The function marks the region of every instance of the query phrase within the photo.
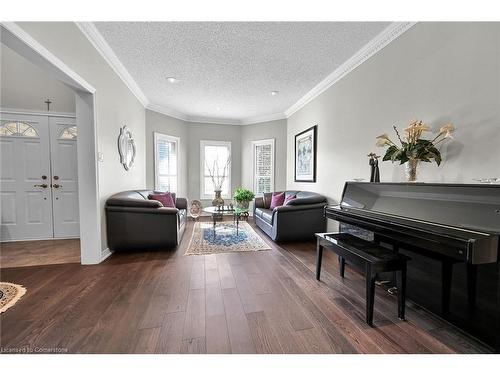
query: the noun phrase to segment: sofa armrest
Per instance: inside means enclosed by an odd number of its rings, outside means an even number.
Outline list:
[[[310,204],[294,205],[289,205],[279,206],[274,209],[274,212],[279,213],[284,213],[297,211],[301,211],[315,209],[322,209],[327,205],[326,201],[321,203]]]
[[[176,203],[175,201],[176,208],[181,209],[187,209],[187,199],[185,198],[176,198]]]
[[[153,200],[147,200],[128,198],[109,198],[106,202],[106,207],[129,207],[152,208],[159,208],[164,206],[159,201]]]
[[[179,210],[176,208],[164,207],[152,208],[142,207],[120,206],[107,206],[105,210],[110,212],[131,213],[145,213],[151,215],[177,215]]]

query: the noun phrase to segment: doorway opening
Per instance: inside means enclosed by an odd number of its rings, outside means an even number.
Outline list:
[[[0,266],[48,264],[80,261],[83,265],[100,263],[103,259],[100,228],[101,217],[98,196],[98,177],[95,120],[95,89],[41,45],[15,23],[1,23],[1,43],[52,77],[67,85],[74,96],[75,114],[31,113],[1,110],[0,136],[2,157],[1,185],[2,207]],[[13,254],[12,249],[17,249],[17,256],[5,256]]]

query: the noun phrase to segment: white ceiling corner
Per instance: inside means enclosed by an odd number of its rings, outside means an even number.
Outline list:
[[[105,23],[77,22],[78,27],[143,105],[148,109],[188,122],[246,125],[287,118],[301,108],[413,26],[413,22],[376,23],[350,22],[310,23],[193,23],[121,22]],[[171,85],[163,81],[166,74],[180,78],[180,84]],[[268,97],[269,91],[277,89],[281,95],[272,98]],[[213,110],[222,103],[223,111],[219,114]],[[315,51],[321,54],[314,61]]]
[[[82,32],[110,66],[126,85],[144,107],[148,106],[148,100],[136,82],[105,40],[92,22],[76,22],[76,24]]]
[[[394,40],[412,27],[417,22],[393,22],[385,29],[362,48],[354,55],[340,66],[289,108],[284,112],[287,118],[299,110],[334,84],[357,67],[374,55]]]

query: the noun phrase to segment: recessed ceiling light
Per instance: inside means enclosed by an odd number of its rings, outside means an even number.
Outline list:
[[[279,93],[279,91],[272,91],[269,93],[273,96],[277,96]]]
[[[216,108],[218,112],[219,111],[222,109],[219,107]]]
[[[168,77],[166,78],[169,83],[175,83],[179,81],[174,77]]]

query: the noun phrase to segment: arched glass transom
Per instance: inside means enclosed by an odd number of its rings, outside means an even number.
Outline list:
[[[4,122],[0,127],[0,136],[13,136],[26,137],[30,137],[34,138],[39,137],[37,130],[33,126],[28,123],[24,122]]]
[[[73,125],[72,126],[68,126],[62,129],[59,134],[59,139],[67,140],[70,139],[76,139],[77,137],[77,127]]]

